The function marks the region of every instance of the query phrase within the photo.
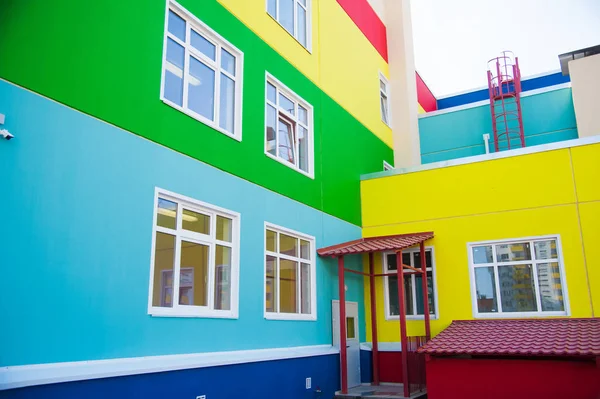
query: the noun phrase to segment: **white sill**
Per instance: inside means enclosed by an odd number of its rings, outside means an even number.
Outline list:
[[[269,152],[265,150],[265,155],[266,155],[270,158],[277,161],[282,164],[314,180],[314,174],[312,173],[308,173],[300,169],[294,165],[278,157],[273,155]],[[309,165],[311,171],[313,165]]]
[[[483,319],[502,319],[531,318],[538,318],[557,317],[561,317],[570,316],[568,312],[564,311],[562,312],[513,312],[491,313],[475,313],[474,318]]]
[[[183,311],[179,309],[164,308],[151,308],[148,310],[148,314],[153,317],[160,317],[183,318],[208,318],[231,319],[239,319],[237,312],[233,311],[206,310],[194,311]]]
[[[241,142],[241,130],[237,135],[230,132],[222,128],[216,123],[188,109],[182,107],[163,97],[161,97],[161,101],[167,105],[179,111],[196,120],[217,131],[237,141]],[[241,126],[241,123],[238,125]]]
[[[312,55],[311,46],[305,46],[291,33],[274,17],[267,11],[266,10],[267,15],[274,21],[279,25],[280,25],[285,32],[289,35],[305,50],[310,54]],[[308,37],[309,36],[308,29],[310,24],[307,23],[307,34]],[[308,14],[308,9],[307,11],[307,17],[308,17],[309,17]],[[311,41],[312,39],[312,35],[310,35],[311,37]],[[309,41],[307,37],[307,42]],[[308,18],[307,19],[308,23]]]
[[[389,128],[392,129],[391,124],[392,123],[387,123],[382,117],[381,121]]]
[[[294,321],[316,321],[317,319],[315,315],[309,314],[302,314],[280,313],[272,313],[268,312],[263,316],[267,320],[278,320],[283,321],[281,320]]]

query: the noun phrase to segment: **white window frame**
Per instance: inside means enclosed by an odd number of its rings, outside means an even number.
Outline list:
[[[383,163],[383,170],[386,171],[393,170],[394,168],[394,166],[389,163],[388,162],[384,160]]]
[[[545,236],[536,236],[485,241],[473,242],[467,243],[470,282],[472,306],[472,310],[474,318],[513,318],[544,317],[567,316],[571,316],[562,248],[560,235],[547,235]],[[498,266],[520,265],[518,264],[531,264],[533,269],[532,271],[534,278],[536,301],[537,308],[540,310],[532,312],[502,312],[500,283],[498,273]],[[541,311],[541,300],[537,272],[537,263],[559,263],[560,276],[563,299],[564,311]],[[481,267],[494,267],[495,273],[495,285],[497,296],[497,304],[499,311],[495,313],[479,313],[477,303],[477,296],[475,274],[475,269]],[[497,262],[495,244],[510,244],[512,243],[529,243],[531,252],[532,259],[524,261]],[[535,259],[535,249],[533,243],[536,241],[546,241],[549,240],[556,240],[557,244],[557,258],[538,260]],[[493,263],[482,263],[474,264],[472,252],[473,247],[485,246],[490,244],[493,249]]]
[[[430,320],[437,320],[439,317],[439,306],[436,273],[435,251],[433,246],[426,246],[424,251],[431,251],[432,267],[427,269],[427,271],[431,271],[432,275],[434,299],[434,314],[430,314]],[[399,320],[399,315],[390,315],[390,309],[389,286],[389,276],[384,276],[384,297],[385,319],[388,320]],[[392,252],[384,252],[382,255],[382,265],[384,273],[388,273],[397,272],[394,270],[389,270],[388,265],[387,256],[396,253]],[[415,274],[411,275],[413,291],[411,294],[413,301],[413,309],[416,314],[417,301],[415,280]],[[402,252],[411,254],[411,262],[414,262],[414,253],[420,253],[420,247],[404,249]],[[423,320],[425,315],[410,315],[406,314],[406,320]],[[420,264],[412,267],[420,269]],[[400,266],[401,261],[397,260],[398,266]],[[402,272],[407,273],[407,269]],[[409,293],[405,291],[405,296]]]
[[[264,239],[263,246],[264,250],[263,261],[264,266],[263,271],[263,285],[264,289],[263,296],[263,306],[264,318],[270,320],[284,320],[313,321],[317,321],[317,296],[316,273],[316,241],[315,237],[271,223],[265,221],[264,228]],[[311,314],[268,312],[266,302],[267,285],[266,276],[267,272],[266,257],[268,255],[277,258],[277,269],[279,272],[279,260],[283,258],[289,260],[297,261],[300,266],[300,263],[310,264],[311,304]],[[288,235],[310,242],[310,260],[269,251],[266,250],[267,234],[267,230],[274,231]],[[274,299],[278,309],[280,289],[279,288],[279,279],[277,276],[277,288],[276,290],[278,296]],[[300,293],[300,277],[297,282],[298,285],[297,289]],[[298,275],[302,272],[298,266]],[[301,303],[301,298],[298,302],[299,307]]]
[[[281,0],[274,0],[277,2],[276,11],[277,16],[274,16],[269,13],[268,6],[269,0],[265,0],[265,9],[268,16],[272,18],[275,22],[281,26],[285,32],[286,32],[291,36],[305,49],[312,54],[312,0],[306,0],[306,6],[303,5],[300,0],[294,0],[294,8],[293,12],[294,24],[294,33],[290,32],[283,26],[279,20],[279,9],[280,11],[279,2]],[[298,5],[306,10],[306,31],[307,35],[306,39],[307,41],[306,45],[301,43],[297,36],[299,31],[298,28],[298,20],[297,9]]]
[[[277,161],[307,176],[314,180],[314,120],[313,122],[314,113],[313,106],[298,95],[276,78],[268,72],[266,72],[265,85],[265,98],[264,117],[264,152],[268,157]],[[267,131],[268,116],[267,109],[268,104],[276,109],[277,113],[277,126],[279,119],[279,114],[283,115],[285,119],[290,119],[295,123],[294,134],[295,163],[293,164],[276,155],[272,155],[268,150]],[[308,132],[308,172],[302,170],[299,166],[300,159],[298,150],[297,127],[299,125],[305,127]],[[279,93],[284,95],[295,103],[295,116],[285,110],[279,107]],[[307,110],[307,125],[299,121],[298,114],[298,106],[300,105]],[[276,103],[271,102],[268,98],[267,92],[269,83],[276,87]],[[278,133],[276,129],[274,137],[278,138]],[[279,153],[279,146],[277,146],[277,154]]]
[[[391,128],[392,124],[391,106],[391,102],[390,87],[389,82],[385,75],[381,72],[379,72],[379,94],[380,100],[379,104],[381,117],[382,122]],[[386,101],[388,117],[387,122],[384,118],[383,110],[381,108],[381,101],[383,96],[386,96]],[[386,88],[384,91],[381,87],[381,83],[385,83],[384,84]]]
[[[174,0],[167,0],[166,5],[161,76],[160,97],[161,101],[210,127],[238,141],[242,141],[242,118],[244,53],[217,33]],[[215,71],[214,114],[214,122],[188,108],[189,59],[191,55],[198,59],[204,64]],[[167,68],[167,41],[168,37],[184,48],[183,95],[183,101],[181,106],[165,98],[164,91],[165,79]],[[233,133],[219,127],[221,73],[235,82],[234,121]],[[202,36],[216,46],[215,62],[189,44],[192,27]],[[186,44],[168,31],[168,19],[170,10],[186,21]],[[221,68],[221,48],[227,51],[236,58],[235,77]]]
[[[237,319],[239,308],[239,274],[240,252],[240,229],[241,217],[238,213],[156,187],[154,198],[154,207],[150,269],[148,308],[148,315],[159,317],[189,317],[212,318],[224,318]],[[179,305],[179,282],[180,262],[180,243],[182,239],[188,240],[209,246],[209,279],[207,285],[208,306],[201,306]],[[152,305],[153,298],[155,252],[157,231],[163,233],[175,236],[175,250],[173,266],[173,294],[172,307],[156,307]],[[232,252],[231,265],[231,294],[229,310],[220,310],[214,309],[214,285],[216,268],[214,267],[215,249],[216,244],[230,247]],[[182,229],[181,224],[183,207],[189,210],[211,216],[210,227],[211,234],[207,235]],[[158,199],[160,198],[178,203],[177,212],[177,224],[176,229],[170,229],[157,225]],[[215,236],[216,232],[216,216],[223,216],[232,220],[232,242],[218,241]]]

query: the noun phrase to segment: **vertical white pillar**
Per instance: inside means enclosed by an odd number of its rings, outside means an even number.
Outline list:
[[[386,21],[391,94],[390,99],[394,148],[394,166],[398,168],[421,165],[419,132],[418,123],[418,104],[414,58],[410,0],[385,0],[385,17]]]
[[[579,137],[581,138],[600,134],[600,117],[598,117],[598,111],[600,108],[598,104],[598,98],[600,91],[600,79],[598,75],[600,71],[600,54],[574,60],[569,62],[569,72],[571,80],[573,100]]]

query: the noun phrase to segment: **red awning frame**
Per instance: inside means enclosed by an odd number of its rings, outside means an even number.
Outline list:
[[[376,310],[375,277],[392,276],[397,276],[400,330],[404,396],[410,397],[408,374],[408,339],[406,325],[405,298],[403,274],[421,274],[424,310],[424,315],[426,342],[430,339],[430,324],[429,305],[427,284],[425,251],[424,242],[434,237],[433,232],[422,232],[418,233],[364,238],[319,249],[317,253],[323,257],[327,256],[338,259],[338,284],[340,308],[340,342],[341,376],[342,394],[348,394],[347,369],[346,324],[345,303],[345,272],[357,274],[370,278],[370,285],[372,341],[373,385],[379,385],[377,325]],[[396,252],[400,265],[394,273],[374,274],[374,252]],[[344,263],[344,256],[353,254],[368,254],[369,262],[369,273],[345,268]],[[420,248],[421,268],[416,268],[401,263],[403,250],[418,245]]]

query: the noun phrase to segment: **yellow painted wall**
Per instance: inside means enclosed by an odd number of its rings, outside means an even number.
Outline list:
[[[391,129],[381,121],[379,90],[379,71],[389,77],[388,65],[341,7],[336,0],[312,0],[312,51],[308,51],[266,12],[266,0],[218,0],[228,9],[273,48],[388,145],[392,147],[392,136]]]
[[[436,334],[448,326],[452,320],[473,318],[467,247],[470,242],[548,235],[560,235],[571,317],[592,317],[600,312],[600,177],[600,144],[589,145],[412,173],[362,181],[363,236],[373,236],[428,231],[434,231],[435,237],[426,244],[434,247],[439,308],[439,318],[432,321],[432,333]],[[399,341],[399,321],[385,321],[383,279],[379,278],[376,285],[379,341]],[[408,321],[409,335],[423,335],[423,321]],[[366,319],[370,317],[369,286],[365,283]],[[376,269],[382,271],[381,256],[376,256]],[[367,326],[367,340],[371,339],[370,327]]]

